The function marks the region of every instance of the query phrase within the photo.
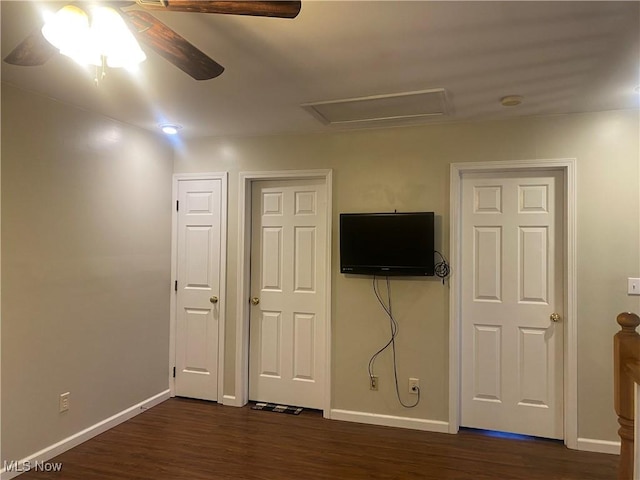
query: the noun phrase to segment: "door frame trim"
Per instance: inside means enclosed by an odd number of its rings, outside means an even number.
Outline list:
[[[169,357],[169,382],[170,396],[175,398],[175,379],[173,375],[173,369],[176,364],[176,350],[177,326],[176,321],[177,293],[174,288],[174,283],[177,279],[177,249],[178,227],[178,213],[173,207],[178,200],[178,186],[180,180],[221,180],[221,211],[220,278],[218,336],[218,363],[217,402],[222,404],[223,400],[224,380],[224,358],[226,311],[226,284],[227,240],[228,172],[208,172],[210,173],[186,174],[174,174],[172,180],[172,202],[171,206],[172,214],[170,306]]]
[[[564,258],[563,280],[565,316],[564,327],[564,395],[563,404],[564,442],[567,448],[578,449],[577,414],[577,298],[576,292],[577,282],[576,257],[576,158],[551,159],[485,162],[451,163],[450,168],[450,245],[451,275],[449,307],[449,433],[457,433],[460,427],[461,361],[461,305],[460,301],[461,283],[461,245],[462,241],[461,214],[462,175],[479,172],[498,173],[509,171],[559,170],[563,173],[565,196],[563,204],[565,229],[563,242]]]
[[[324,180],[327,190],[326,217],[327,221],[326,244],[325,307],[326,311],[325,334],[326,347],[325,352],[325,380],[323,405],[323,416],[330,419],[331,407],[331,286],[332,271],[331,267],[332,225],[332,170],[328,169],[320,170],[296,170],[239,172],[238,215],[238,247],[237,270],[238,274],[237,295],[236,339],[235,404],[239,406],[247,405],[249,398],[249,321],[250,309],[248,300],[250,289],[251,212],[251,194],[253,182],[263,180],[297,180],[320,179]]]

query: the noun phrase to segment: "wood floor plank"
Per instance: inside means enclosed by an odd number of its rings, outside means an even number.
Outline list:
[[[60,473],[30,471],[21,476],[19,480],[209,480],[213,479],[272,480],[378,479],[473,480],[497,479],[530,480],[603,480],[616,478],[618,456],[568,450],[561,442],[537,439],[515,440],[491,437],[480,432],[463,430],[457,435],[442,434],[327,420],[319,412],[304,411],[299,416],[221,406],[214,403],[183,399],[171,399],[61,455],[50,461],[64,463]]]

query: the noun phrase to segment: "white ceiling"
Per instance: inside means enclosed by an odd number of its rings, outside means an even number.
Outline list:
[[[149,49],[138,77],[112,69],[96,88],[92,74],[58,53],[43,67],[20,67],[2,63],[1,80],[155,132],[159,123],[174,122],[183,125],[182,136],[245,135],[329,131],[347,127],[326,126],[299,106],[304,103],[439,88],[446,88],[451,110],[450,115],[426,121],[462,121],[503,117],[638,108],[640,96],[633,88],[640,84],[640,1],[470,2],[400,1],[303,1],[301,12],[296,20],[170,12],[153,14],[225,67],[225,73],[213,80],[195,81]],[[55,10],[65,3],[1,1],[2,59],[25,37],[42,24],[41,9]],[[512,94],[524,95],[523,105],[511,108],[501,107],[499,98]]]

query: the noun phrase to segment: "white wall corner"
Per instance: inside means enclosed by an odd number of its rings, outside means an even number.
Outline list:
[[[12,465],[11,472],[6,470],[12,460],[7,460],[0,470],[0,480],[8,480],[13,478],[28,470],[28,466],[34,467],[37,464],[42,464],[63,453],[120,424],[169,399],[171,392],[167,389],[102,421],[95,424],[83,430],[20,460],[16,460]],[[64,465],[62,465],[62,471],[64,471]]]

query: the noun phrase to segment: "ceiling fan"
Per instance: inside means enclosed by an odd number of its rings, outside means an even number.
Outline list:
[[[301,1],[237,1],[227,0],[217,1],[195,0],[138,0],[125,2],[104,2],[118,11],[137,40],[150,48],[196,80],[204,80],[217,77],[224,71],[223,67],[169,27],[144,10],[121,10],[136,4],[146,10],[219,14],[227,14],[289,18],[296,18],[301,8]],[[44,36],[39,28],[22,41],[4,60],[8,64],[23,66],[36,66],[44,64],[58,51]]]

